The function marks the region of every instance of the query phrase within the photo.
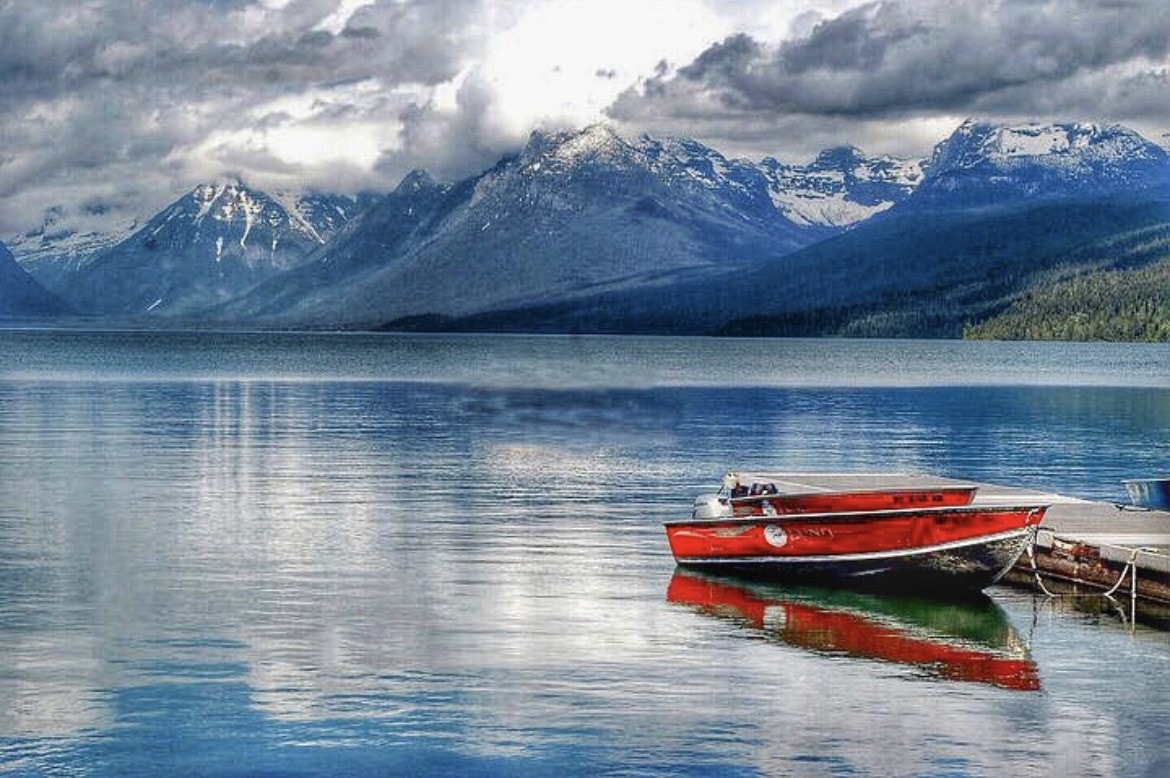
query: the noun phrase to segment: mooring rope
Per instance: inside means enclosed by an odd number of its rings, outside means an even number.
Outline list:
[[[1060,596],[1050,591],[1045,585],[1040,574],[1036,561],[1034,550],[1034,541],[1027,544],[1027,551],[1035,580],[1040,591],[1050,598],[1055,598]]]
[[[1136,572],[1135,560],[1139,549],[1133,549],[1124,569],[1123,570],[1120,577],[1113,587],[1108,590],[1103,596],[1110,597],[1119,589],[1126,576],[1126,574],[1132,570],[1135,576]]]
[[[1051,598],[1074,596],[1098,596],[1110,598],[1115,594],[1131,571],[1134,579],[1134,590],[1132,594],[1136,594],[1136,558],[1141,549],[1132,549],[1129,558],[1118,579],[1113,586],[1103,593],[1073,593],[1059,594],[1051,592],[1045,585],[1035,558],[1034,547],[1034,540],[1026,546],[1030,562],[1038,588],[1047,596]]]

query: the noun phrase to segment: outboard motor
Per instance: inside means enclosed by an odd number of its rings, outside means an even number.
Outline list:
[[[692,518],[698,520],[718,519],[732,517],[733,513],[731,506],[726,497],[716,494],[703,494],[695,498]]]

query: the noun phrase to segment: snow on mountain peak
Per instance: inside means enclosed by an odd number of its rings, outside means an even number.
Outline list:
[[[761,214],[774,208],[790,221],[802,227],[844,227],[862,221],[904,199],[924,176],[920,161],[867,157],[852,145],[826,149],[808,166],[787,166],[770,159],[758,164],[743,159],[730,159],[698,141],[686,138],[641,136],[631,143],[623,139],[604,123],[575,132],[550,133],[534,132],[519,158],[519,169],[530,175],[552,175],[598,163],[611,169],[640,170],[653,176],[670,188],[722,199],[740,211]],[[475,203],[507,172],[502,169],[496,174],[489,174],[477,183]]]
[[[948,170],[965,170],[988,165],[1004,168],[1032,165],[1071,170],[1087,170],[1097,166],[1144,160],[1156,160],[1165,155],[1164,151],[1135,132],[1120,125],[1105,127],[1090,123],[1081,123],[1000,125],[968,119],[951,136],[936,147],[930,166],[933,176]]]
[[[246,248],[248,239],[257,220],[265,215],[265,209],[270,208],[265,222],[275,228],[289,215],[289,211],[283,214],[269,207],[276,204],[265,195],[254,193],[238,181],[229,181],[224,183],[199,185],[191,193],[199,209],[194,219],[196,225],[209,216],[216,221],[229,223],[238,221],[242,222],[242,233],[239,238],[239,243],[242,248]],[[310,227],[307,231],[320,241]]]
[[[199,184],[188,195],[194,206],[193,223],[197,226],[208,218],[225,226],[235,225],[241,234],[236,239],[241,247],[246,248],[254,229],[262,226],[271,231],[282,232],[286,230],[301,234],[319,245],[326,242],[327,234],[334,231],[333,222],[343,223],[353,215],[342,205],[333,208],[321,207],[321,197],[293,191],[263,192],[249,187],[240,180],[231,178],[220,181]],[[324,225],[317,224],[323,217],[328,223]],[[323,197],[327,200],[337,200],[329,196]]]
[[[630,147],[606,124],[595,124],[578,131],[551,132],[540,130],[533,131],[520,157],[523,166],[533,172],[563,169],[592,160],[621,158]]]
[[[622,145],[624,142],[613,129],[612,127],[604,123],[597,123],[586,127],[577,133],[562,146],[562,150],[571,153],[585,153],[598,150],[616,144]]]
[[[639,159],[644,166],[665,180],[682,185],[697,186],[708,190],[727,189],[742,197],[752,197],[757,189],[762,192],[765,182],[759,179],[760,172],[753,164],[744,160],[729,160],[717,151],[692,139],[669,137],[658,139],[643,134],[634,147]]]
[[[199,184],[166,207],[137,232],[97,255],[87,266],[63,283],[62,293],[78,310],[97,313],[123,313],[161,315],[185,315],[220,303],[305,260],[348,222],[358,210],[358,201],[353,198],[282,191],[262,192],[232,178]]]
[[[842,146],[824,150],[808,165],[784,165],[771,157],[760,163],[769,181],[769,190],[775,206],[789,219],[798,224],[848,227],[884,211],[911,194],[923,177],[922,163],[916,160],[906,160],[889,157],[870,158],[854,146]]]
[[[916,195],[917,202],[947,205],[995,205],[1023,198],[1062,198],[1100,194],[1125,188],[1162,184],[1170,178],[1170,153],[1122,125],[1102,126],[1090,123],[1028,124],[999,124],[968,120],[935,148],[923,183]]]

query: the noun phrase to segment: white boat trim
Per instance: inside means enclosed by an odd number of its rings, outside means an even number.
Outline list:
[[[1033,527],[1022,528],[992,535],[982,535],[972,538],[935,545],[883,551],[845,554],[811,555],[780,555],[727,557],[697,556],[677,557],[678,563],[727,564],[732,565],[789,563],[794,564],[860,562],[902,558],[927,554],[1019,538],[1031,534]]]

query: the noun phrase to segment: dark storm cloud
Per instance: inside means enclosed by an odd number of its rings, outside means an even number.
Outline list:
[[[1118,76],[1116,69],[1134,65],[1156,70],[1170,51],[1170,8],[1161,0],[1098,2],[1094,0],[893,0],[865,5],[818,24],[804,37],[773,45],[738,34],[712,46],[689,65],[625,93],[610,110],[616,118],[634,122],[655,118],[743,115],[847,117],[863,120],[947,112],[976,113],[987,107],[1024,116],[1059,94],[1075,107]],[[1132,81],[1127,105],[1165,103],[1165,80]]]
[[[357,10],[343,27],[323,23],[338,9],[339,0],[293,0],[284,4],[255,0],[40,0],[33,2],[0,2],[0,223],[0,234],[17,228],[59,201],[83,197],[88,188],[108,191],[120,177],[124,185],[175,193],[197,183],[191,178],[221,175],[217,160],[191,157],[191,150],[216,132],[264,124],[258,107],[285,97],[369,80],[388,92],[412,85],[430,86],[448,81],[462,68],[467,36],[478,34],[472,22],[479,0],[383,0]],[[373,94],[350,106],[333,102],[320,110],[324,114],[355,113],[391,119],[399,107],[388,108]],[[260,168],[273,169],[272,161],[260,158]]]
[[[180,86],[195,95],[225,83],[248,89],[279,84],[290,89],[321,81],[387,75],[394,81],[438,82],[448,79],[458,68],[458,52],[435,30],[442,29],[441,20],[457,20],[473,3],[460,1],[448,2],[391,3],[361,8],[338,35],[315,26],[337,3],[302,0],[276,12],[253,3],[177,3],[166,0],[146,0],[136,3],[111,0],[78,5],[72,2],[11,3],[0,8],[0,97],[7,102],[18,97],[46,98],[64,92],[100,87],[111,81],[135,80],[167,87]]]

